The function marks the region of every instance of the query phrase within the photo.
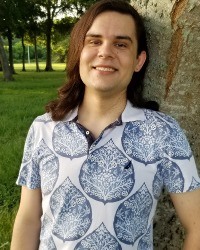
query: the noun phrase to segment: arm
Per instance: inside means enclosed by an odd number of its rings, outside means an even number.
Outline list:
[[[198,190],[187,192],[179,194],[170,194],[171,197],[177,213],[183,226],[186,230],[186,236],[184,244],[183,250],[200,250],[200,189],[196,189]]]
[[[39,235],[41,227],[40,218],[42,213],[41,200],[41,189],[31,190],[26,187],[22,187],[21,198],[19,209],[15,220],[12,239],[11,246],[11,250],[34,250],[38,249],[39,243]]]

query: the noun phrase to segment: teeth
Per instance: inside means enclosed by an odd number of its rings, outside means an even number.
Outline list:
[[[100,67],[96,67],[96,70],[102,71],[111,72],[116,71],[112,68]]]

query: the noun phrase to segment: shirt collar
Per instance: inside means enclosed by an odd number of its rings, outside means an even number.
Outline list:
[[[64,121],[73,121],[77,120],[78,112],[78,105],[76,108],[72,110],[67,114],[63,120]]]
[[[145,111],[141,108],[133,107],[132,103],[128,100],[125,108],[124,111],[123,111],[121,116],[122,122],[128,122],[140,120],[144,121],[146,118],[144,112]]]
[[[133,106],[129,100],[128,99],[126,106],[124,110],[118,119],[118,122],[127,122],[139,120],[145,121],[145,117],[143,109],[134,107]],[[78,107],[76,107],[76,108],[68,113],[64,119],[64,121],[75,121],[77,120],[78,112]]]

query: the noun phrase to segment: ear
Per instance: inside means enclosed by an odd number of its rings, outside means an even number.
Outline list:
[[[139,72],[144,64],[146,60],[147,56],[145,51],[143,51],[138,55],[137,59],[137,63],[134,70],[135,72]]]

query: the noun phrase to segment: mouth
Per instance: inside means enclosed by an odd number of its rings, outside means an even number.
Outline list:
[[[98,67],[93,67],[93,69],[104,72],[114,72],[118,70],[112,67],[102,66],[96,66]]]

